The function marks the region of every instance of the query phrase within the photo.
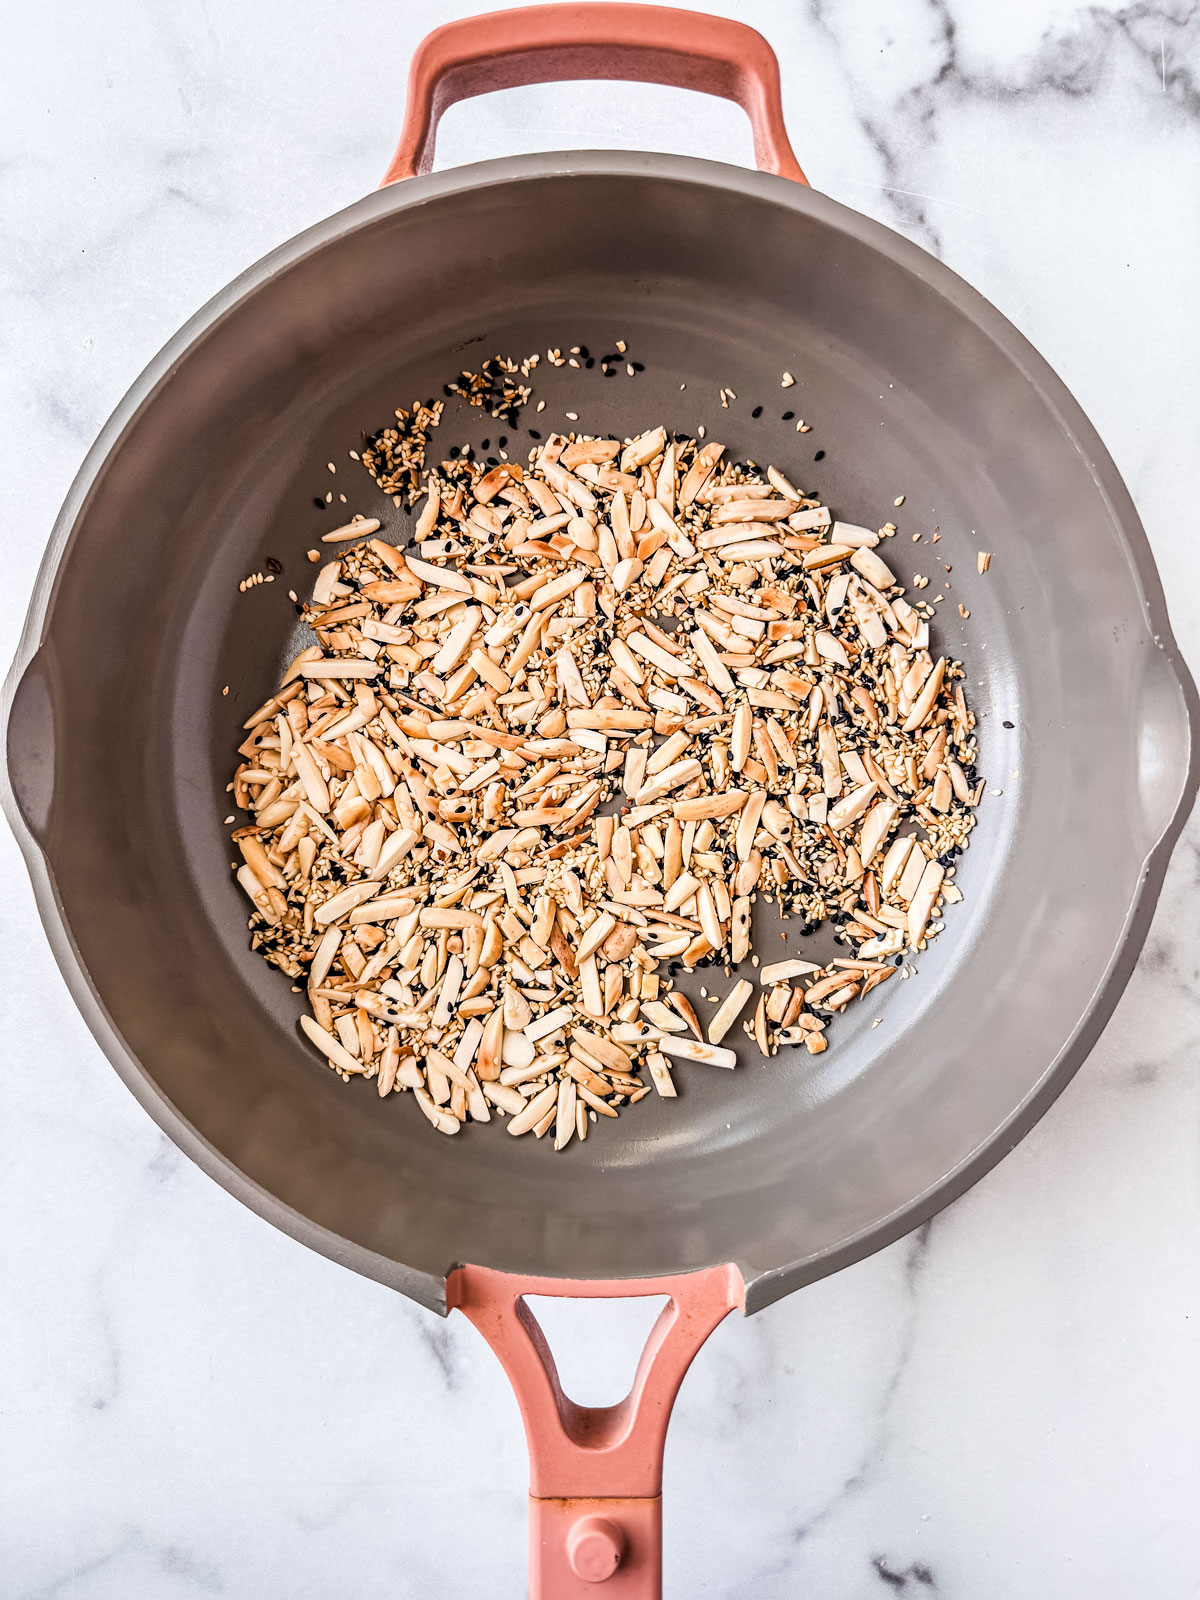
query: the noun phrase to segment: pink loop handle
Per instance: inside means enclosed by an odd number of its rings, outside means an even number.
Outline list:
[[[410,66],[405,117],[397,149],[381,186],[431,170],[437,125],[445,110],[458,101],[497,90],[541,82],[592,79],[644,81],[709,93],[739,103],[750,120],[758,169],[807,184],[787,137],[782,108],[778,62],[767,41],[755,30],[734,20],[665,7],[587,0],[514,9],[451,22],[431,32],[416,49]]]
[[[604,1600],[658,1600],[661,1595],[661,1485],[665,1436],[678,1387],[700,1346],[731,1309],[744,1303],[744,1283],[736,1267],[729,1265],[658,1279],[591,1281],[528,1278],[473,1266],[456,1268],[447,1279],[447,1305],[462,1311],[491,1345],[510,1379],[523,1417],[530,1459],[530,1600],[585,1600],[604,1581]],[[588,1298],[661,1295],[669,1297],[648,1338],[629,1396],[612,1407],[583,1407],[565,1396],[549,1346],[524,1297],[530,1295]]]

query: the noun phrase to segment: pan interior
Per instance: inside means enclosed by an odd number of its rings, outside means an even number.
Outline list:
[[[208,1148],[205,1164],[277,1222],[433,1304],[456,1261],[557,1276],[639,1276],[735,1260],[763,1299],[821,1270],[946,1180],[1027,1102],[1078,1026],[1121,940],[1150,840],[1139,791],[1138,708],[1156,655],[1120,527],[1059,413],[974,311],[982,303],[881,249],[884,231],[791,186],[679,161],[626,158],[622,170],[495,167],[476,186],[450,178],[362,203],[238,285],[124,430],[79,512],[49,610],[46,653],[55,701],[55,797],[42,837],[71,939],[109,1020],[146,1076],[140,1086],[179,1137],[181,1117]],[[725,441],[736,458],[774,464],[849,520],[901,526],[883,552],[906,582],[922,571],[941,595],[936,645],[965,661],[990,789],[957,879],[965,896],[909,981],[896,977],[834,1024],[826,1056],[786,1052],[766,1062],[741,1038],[737,1073],[679,1064],[677,1103],[650,1098],[564,1155],[495,1127],[438,1138],[408,1095],[380,1104],[371,1085],[342,1085],[296,1033],[302,997],[248,949],[245,903],[230,874],[226,789],[243,720],[268,693],[297,628],[287,589],[306,590],[317,536],[356,511],[382,517],[385,536],[404,541],[408,523],[348,455],[399,406],[441,395],[447,378],[491,355],[540,353],[535,399],[517,431],[449,401],[434,453],[462,440],[523,455],[531,426],[628,435],[658,422]],[[643,371],[552,368],[547,347],[614,353],[619,338]],[[760,904],[756,946],[765,961],[798,950]],[[280,563],[277,580],[239,593],[239,579]],[[976,574],[977,550],[995,552],[986,577]]]

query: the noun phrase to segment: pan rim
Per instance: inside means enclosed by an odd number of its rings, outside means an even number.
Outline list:
[[[1085,464],[1121,542],[1140,599],[1144,625],[1182,698],[1187,742],[1187,768],[1171,815],[1149,852],[1112,954],[1077,1025],[1034,1086],[998,1128],[922,1194],[835,1244],[789,1265],[762,1270],[743,1262],[747,1313],[874,1252],[921,1225],[983,1177],[1040,1119],[1085,1060],[1116,1005],[1143,946],[1171,854],[1200,784],[1195,732],[1200,723],[1200,698],[1170,626],[1162,584],[1143,526],[1115,464],[1083,410],[1058,375],[1001,312],[941,261],[879,221],[790,180],[718,162],[652,152],[599,150],[549,152],[484,161],[404,181],[363,197],[283,243],[246,269],[196,311],[136,378],[96,437],[67,493],[43,555],[18,647],[0,699],[7,751],[14,698],[47,636],[57,578],[106,462],[187,351],[276,274],[391,215],[473,190],[510,183],[587,176],[666,179],[756,198],[813,215],[908,270],[967,317],[1036,390]],[[298,1241],[445,1314],[445,1278],[414,1269],[334,1233],[295,1210],[248,1176],[181,1115],[125,1042],[87,971],[58,897],[52,864],[18,806],[9,757],[0,799],[25,860],[41,921],[74,1002],[121,1079],[168,1137],[236,1199]]]

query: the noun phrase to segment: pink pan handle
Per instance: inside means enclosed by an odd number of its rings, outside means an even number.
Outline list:
[[[530,1600],[661,1600],[661,1492],[663,1451],[670,1414],[681,1380],[702,1343],[732,1308],[743,1305],[744,1285],[736,1266],[728,1265],[657,1279],[586,1281],[530,1278],[473,1266],[457,1267],[447,1280],[447,1305],[462,1311],[487,1340],[505,1368],[522,1413],[530,1459]],[[563,1393],[552,1354],[524,1295],[588,1298],[668,1295],[644,1349],[630,1394],[616,1406],[580,1407]]]
[[[658,6],[587,0],[527,7],[454,21],[433,31],[419,45],[411,61],[405,117],[397,150],[381,186],[431,170],[437,122],[452,103],[492,91],[539,82],[593,79],[644,81],[705,92],[740,104],[751,122],[758,169],[807,183],[788,140],[782,110],[778,61],[764,37],[735,20]]]

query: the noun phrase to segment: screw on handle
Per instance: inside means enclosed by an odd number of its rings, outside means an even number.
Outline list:
[[[602,1582],[604,1600],[658,1600],[661,1595],[661,1480],[666,1431],[677,1390],[699,1347],[730,1310],[744,1303],[744,1285],[738,1269],[730,1264],[665,1278],[612,1281],[535,1279],[472,1266],[455,1268],[447,1280],[447,1306],[460,1309],[484,1336],[505,1368],[522,1414],[530,1457],[530,1600],[586,1600]],[[615,1406],[584,1408],[565,1396],[545,1337],[525,1299],[527,1295],[591,1298],[666,1295],[668,1299],[649,1336],[629,1395]]]
[[[431,170],[437,126],[443,113],[458,101],[496,90],[541,82],[596,79],[652,82],[709,93],[739,103],[750,120],[758,169],[807,184],[790,145],[784,124],[777,57],[757,31],[731,19],[657,6],[588,0],[522,8],[454,21],[431,32],[416,49],[410,67],[405,115],[397,150],[380,187]]]

